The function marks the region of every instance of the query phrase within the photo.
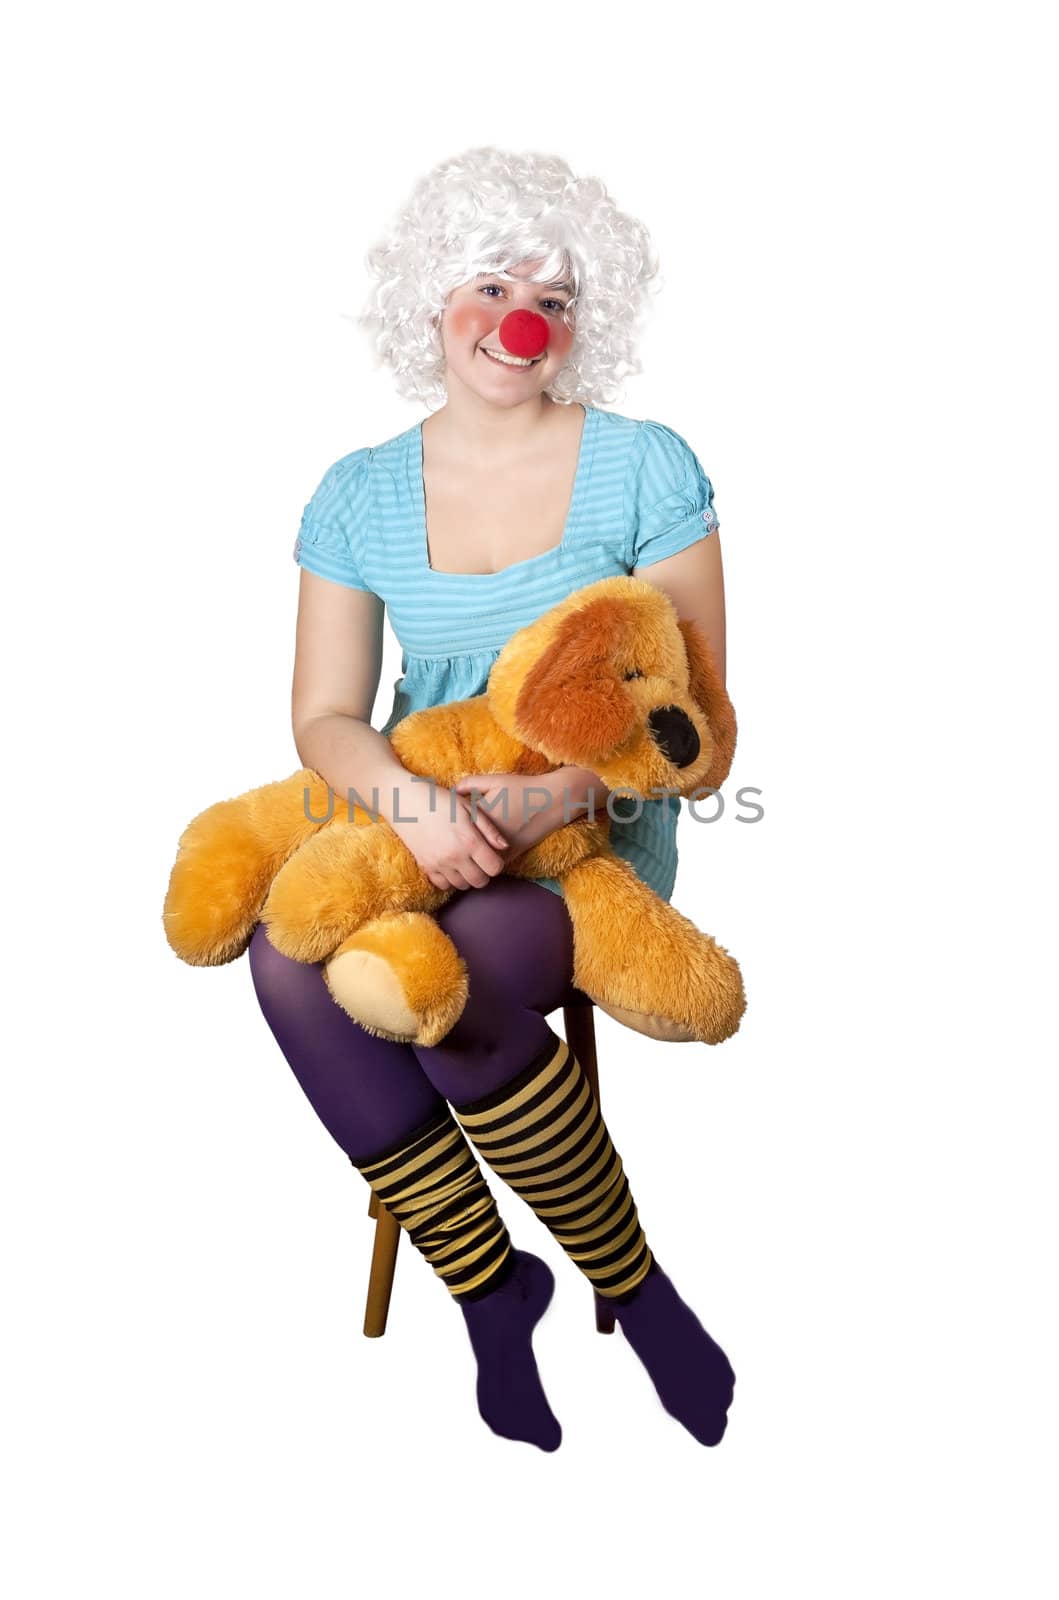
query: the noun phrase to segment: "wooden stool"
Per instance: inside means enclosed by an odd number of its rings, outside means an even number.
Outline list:
[[[400,1225],[372,1192],[369,1203],[369,1217],[376,1221],[363,1332],[368,1338],[381,1337],[385,1332],[401,1231]],[[599,1090],[593,1010],[593,1004],[587,995],[571,986],[562,1002],[566,1042],[582,1068],[598,1103]],[[615,1325],[614,1313],[595,1295],[596,1329],[603,1334],[613,1333]]]

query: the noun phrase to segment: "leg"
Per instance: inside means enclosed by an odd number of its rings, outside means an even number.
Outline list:
[[[280,954],[270,942],[264,923],[259,923],[249,943],[249,962],[258,1003],[281,1050],[321,1122],[355,1166],[410,1135],[446,1109],[444,1099],[426,1080],[410,1048],[369,1034],[337,1005],[328,991],[319,965],[303,963]]]
[[[573,929],[561,898],[525,880],[499,878],[482,890],[463,891],[438,916],[468,966],[470,998],[458,1023],[437,1047],[413,1047],[431,1083],[452,1102],[458,1120],[490,1167],[530,1205],[609,1307],[651,1377],[664,1407],[704,1444],[716,1444],[723,1435],[734,1382],[730,1364],[652,1258],[619,1156],[612,1143],[592,1090],[574,1053],[548,1026],[543,1015],[558,1006],[571,978]]]
[[[595,1034],[591,1008],[581,1003],[564,1009],[566,1039],[572,1052],[577,1056],[598,1105],[600,1096],[599,1089]],[[597,1295],[595,1299],[596,1329],[602,1334],[609,1335],[614,1332],[615,1318],[612,1304],[603,1300]]]
[[[321,967],[297,962],[278,953],[259,924],[249,944],[250,964],[256,994],[269,1027],[317,1115],[461,1305],[479,1366],[479,1407],[486,1422],[502,1436],[528,1440],[550,1450],[557,1447],[562,1435],[541,1388],[531,1345],[532,1331],[551,1298],[553,1283],[549,1268],[534,1257],[514,1249],[472,1153],[441,1095],[427,1081],[410,1047],[369,1034],[336,1004],[326,986]]]
[[[430,1083],[453,1104],[476,1098],[504,1085],[543,1051],[561,1042],[544,1018],[558,1008],[573,979],[573,929],[563,898],[530,881],[501,875],[484,888],[459,891],[435,916],[466,963],[470,981],[467,1003],[455,1025],[436,1046],[411,1045]]]

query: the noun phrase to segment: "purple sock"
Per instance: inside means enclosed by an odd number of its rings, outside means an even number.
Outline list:
[[[638,1288],[622,1300],[602,1300],[613,1312],[625,1336],[649,1374],[664,1408],[703,1445],[718,1445],[727,1426],[727,1412],[733,1397],[735,1376],[728,1359],[681,1298],[665,1273],[655,1264]]]
[[[477,1299],[460,1302],[478,1365],[477,1395],[480,1414],[492,1430],[502,1437],[534,1443],[547,1452],[558,1449],[562,1431],[543,1392],[532,1347],[532,1332],[551,1300],[555,1281],[545,1262],[527,1252],[515,1251],[516,1267],[495,1289]]]

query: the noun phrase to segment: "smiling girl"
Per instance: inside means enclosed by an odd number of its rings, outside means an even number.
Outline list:
[[[711,485],[689,445],[668,427],[602,409],[623,375],[634,372],[637,317],[657,267],[643,225],[618,210],[598,179],[578,179],[560,158],[477,148],[441,164],[423,178],[367,262],[376,282],[363,322],[403,395],[428,407],[430,415],[392,439],[357,449],[330,467],[305,508],[294,554],[301,570],[293,688],[293,732],[300,759],[340,793],[378,794],[378,809],[437,887],[455,892],[436,917],[467,965],[469,1001],[453,1030],[430,1048],[356,1024],[332,999],[320,968],[281,957],[258,926],[249,950],[256,995],[276,1040],[318,1116],[460,1305],[478,1364],[478,1409],[495,1432],[554,1450],[562,1437],[537,1372],[531,1336],[554,1291],[546,1263],[513,1245],[471,1147],[530,1205],[613,1313],[669,1412],[705,1445],[720,1441],[735,1383],[730,1365],[658,1264],[644,1235],[626,1175],[579,1062],[546,1020],[572,990],[573,932],[558,882],[501,877],[505,864],[569,819],[571,806],[605,806],[609,791],[587,768],[563,767],[542,778],[478,773],[427,798],[395,756],[387,735],[411,711],[484,693],[492,665],[511,635],[583,585],[628,572],[656,585],[705,630],[724,675],[724,588]],[[667,901],[674,887],[679,799],[647,800],[611,831],[614,848]],[[380,675],[384,612],[402,647],[401,673],[384,727],[369,725]],[[472,793],[506,794],[507,815],[476,808]],[[615,819],[631,802],[612,797]],[[524,803],[531,786],[546,802]]]

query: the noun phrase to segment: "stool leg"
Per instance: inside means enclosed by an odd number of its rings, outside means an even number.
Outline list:
[[[595,1036],[593,1021],[593,1009],[590,1005],[565,1007],[563,1012],[567,1045],[578,1059],[598,1103],[599,1099],[599,1088]]]
[[[377,1204],[376,1223],[363,1332],[367,1338],[381,1337],[385,1331],[392,1288],[401,1226],[383,1205]]]
[[[566,1042],[580,1064],[598,1104],[600,1099],[594,1023],[594,1011],[591,1004],[567,1006],[563,1008]],[[612,1334],[615,1328],[615,1319],[613,1311],[604,1299],[594,1294],[596,1330],[602,1334]]]
[[[369,1208],[368,1213],[369,1219],[374,1219],[378,1216],[379,1204],[378,1198],[374,1191],[369,1190]]]

